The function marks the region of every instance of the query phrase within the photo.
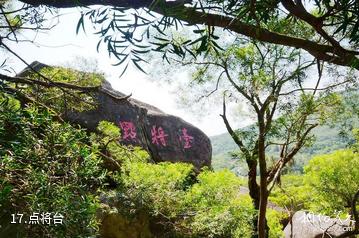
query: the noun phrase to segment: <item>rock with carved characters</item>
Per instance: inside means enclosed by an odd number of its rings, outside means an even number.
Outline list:
[[[79,112],[71,110],[63,114],[63,118],[68,121],[78,124],[90,130],[95,130],[99,122],[105,120],[115,123],[121,130],[121,144],[139,146],[148,151],[154,161],[159,162],[167,161],[174,162],[184,162],[193,164],[197,170],[205,166],[211,166],[212,147],[209,139],[201,130],[178,117],[171,115],[165,113],[153,106],[131,98],[113,89],[109,83],[105,81],[96,93],[94,93],[98,105],[95,109]],[[37,70],[49,66],[35,61],[30,65]],[[26,67],[18,76],[24,77],[32,70]]]

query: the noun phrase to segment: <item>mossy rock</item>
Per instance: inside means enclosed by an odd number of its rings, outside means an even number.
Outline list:
[[[136,218],[130,219],[118,213],[110,213],[105,215],[102,221],[100,228],[100,233],[102,238],[152,238],[154,237],[151,233],[149,229],[149,221],[148,217],[144,215],[140,215]]]

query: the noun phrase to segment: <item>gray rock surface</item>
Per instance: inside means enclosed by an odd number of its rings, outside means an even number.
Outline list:
[[[105,81],[102,86],[95,94],[98,105],[97,109],[81,112],[69,112],[64,115],[64,119],[82,126],[91,130],[95,130],[99,122],[103,120],[109,121],[115,123],[121,130],[121,144],[139,146],[148,151],[154,161],[159,162],[165,161],[178,162],[185,162],[193,164],[197,169],[202,167],[211,165],[212,148],[209,138],[199,129],[178,117],[164,113],[156,107],[128,97],[124,94],[114,90],[109,83]],[[30,65],[37,70],[47,66],[35,61]],[[18,76],[24,77],[30,69],[26,67]]]

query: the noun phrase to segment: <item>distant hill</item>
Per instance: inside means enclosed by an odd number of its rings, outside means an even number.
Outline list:
[[[319,154],[331,153],[332,151],[343,148],[348,144],[338,135],[338,129],[326,126],[322,126],[315,129],[313,133],[316,137],[316,142],[310,147],[302,149],[295,158],[296,161],[293,166],[293,169],[297,171],[301,171],[304,164],[313,156]],[[238,146],[234,143],[228,132],[220,135],[214,136],[210,138],[212,143],[213,151],[213,157],[212,164],[215,169],[227,168],[241,175],[245,175],[246,171],[246,166],[244,162],[237,159],[232,159],[229,152],[238,151]],[[273,150],[269,155],[278,155]]]
[[[339,125],[333,127],[325,126],[321,126],[314,129],[313,132],[316,138],[315,143],[310,147],[303,148],[296,156],[292,165],[292,170],[300,172],[303,170],[303,166],[315,155],[329,153],[335,150],[341,149],[347,146],[349,141],[342,138],[339,134],[340,130]],[[210,137],[213,149],[213,154],[212,165],[215,170],[227,168],[240,175],[246,175],[247,171],[245,161],[238,159],[232,159],[230,153],[239,150],[237,145],[233,141],[228,133],[224,133],[219,135]],[[358,96],[359,96],[359,91],[347,92],[344,98],[344,101],[348,100],[352,100]],[[358,118],[352,118],[349,120],[347,119],[345,123],[350,124],[350,126],[357,127],[359,126],[359,122]],[[268,152],[269,156],[273,155],[274,156],[279,155],[274,150]]]

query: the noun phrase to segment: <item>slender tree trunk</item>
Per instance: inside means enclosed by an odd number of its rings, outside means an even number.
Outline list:
[[[253,202],[255,209],[259,209],[260,193],[259,187],[256,180],[257,172],[257,161],[254,159],[249,159],[248,158],[247,163],[249,169],[248,176],[248,182],[249,194]]]
[[[257,159],[255,158],[247,158],[247,160],[246,161],[249,169],[248,176],[248,182],[249,194],[252,200],[255,209],[259,211],[260,196],[260,192],[259,187],[256,180],[257,172]],[[256,215],[253,219],[253,229],[254,227],[252,238],[258,238],[258,215]]]
[[[258,237],[260,238],[264,238],[268,237],[267,227],[266,222],[266,212],[268,199],[267,180],[267,168],[265,154],[265,132],[264,119],[263,115],[259,114],[258,116],[259,126],[258,149],[258,155],[260,178],[260,200],[259,205],[258,228]]]

